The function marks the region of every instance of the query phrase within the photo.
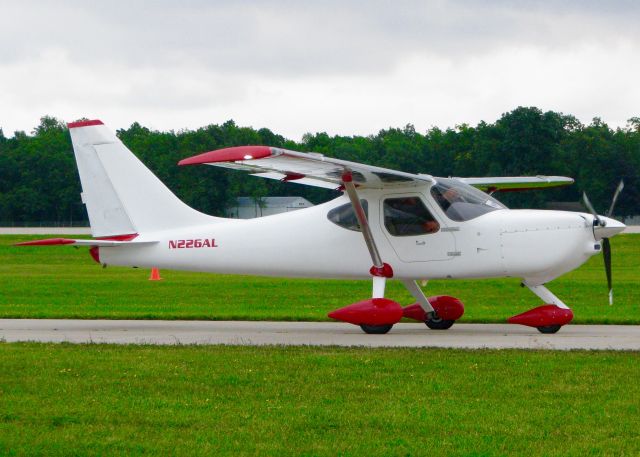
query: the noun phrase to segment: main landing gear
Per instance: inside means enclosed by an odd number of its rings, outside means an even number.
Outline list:
[[[428,328],[434,330],[447,330],[464,314],[464,306],[460,300],[450,296],[433,296],[425,299],[433,311],[426,311],[420,302],[414,304],[406,307],[403,310],[404,317],[425,323]]]
[[[449,320],[440,318],[436,313],[430,313],[431,315],[425,318],[424,323],[429,329],[436,330],[446,330],[452,327],[456,320]],[[368,334],[387,334],[392,328],[394,324],[380,325],[372,325],[360,324],[361,329]],[[545,332],[541,330],[544,333],[555,333],[553,332]]]
[[[391,300],[382,298],[365,300],[334,311],[329,314],[331,318],[360,326],[363,331],[368,334],[386,334],[391,330],[394,324],[400,321],[403,317],[425,323],[427,327],[433,330],[445,330],[450,328],[462,315],[464,311],[464,305],[458,299],[448,296],[433,296],[426,299],[433,311],[425,312],[419,303],[403,307]]]
[[[351,323],[360,326],[363,331],[368,334],[385,334],[389,332],[395,323],[399,322],[403,317],[425,323],[428,328],[436,330],[445,330],[451,327],[464,313],[464,306],[458,299],[448,296],[441,296],[425,297],[417,286],[409,288],[413,294],[416,287],[420,292],[420,297],[418,303],[403,307],[396,302],[385,298],[375,298],[358,302],[330,313],[329,317],[338,320]],[[422,305],[421,301],[425,302],[426,306]]]
[[[449,320],[441,318],[434,313],[424,321],[427,327],[433,330],[446,330],[450,328],[455,322],[455,320]]]
[[[425,323],[429,328],[442,330],[450,328],[456,320],[462,316],[464,308],[460,301],[452,297],[443,296],[426,298],[415,280],[406,280],[402,282],[416,299],[418,303],[404,308],[396,302],[384,298],[386,281],[393,277],[393,268],[382,260],[369,225],[366,212],[363,208],[354,183],[352,171],[345,167],[342,173],[342,184],[351,204],[373,264],[369,272],[372,276],[373,283],[372,298],[348,306],[329,313],[330,318],[359,325],[366,334],[385,334],[390,331],[392,327],[404,317],[418,320]]]
[[[363,331],[368,334],[386,334],[391,330],[394,324],[400,321],[403,317],[425,323],[427,327],[433,330],[447,330],[462,316],[464,309],[463,305],[458,299],[448,296],[434,296],[427,299],[434,310],[426,313],[419,303],[403,307],[391,300],[382,298],[365,300],[334,311],[329,314],[331,318],[360,326]]]
[[[450,328],[464,313],[464,306],[461,301],[453,297],[447,296],[436,296],[427,298],[424,294],[422,290],[415,281],[406,280],[402,282],[417,301],[417,303],[404,308],[403,313],[405,317],[425,323],[427,327],[433,330],[445,330]]]

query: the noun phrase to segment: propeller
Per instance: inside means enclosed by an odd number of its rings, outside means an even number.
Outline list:
[[[624,187],[624,183],[622,179],[621,180],[618,185],[615,192],[610,206],[608,210],[606,215],[607,217],[611,217],[613,215],[613,211],[618,198],[620,194]]]
[[[604,227],[605,226],[605,222],[601,220],[587,196],[586,192],[583,192],[583,203],[592,214],[594,217],[594,226],[600,226]]]
[[[602,241],[602,248],[608,287],[609,293],[609,304],[613,305],[612,275],[611,254],[611,248],[609,238],[603,236]],[[594,215],[594,226],[598,226],[602,227],[606,226],[606,222],[599,217],[593,206],[587,196],[586,192],[583,192],[583,201],[588,210]],[[607,219],[612,216],[615,205],[620,194],[624,187],[624,183],[622,179],[616,189],[610,206],[606,214]]]

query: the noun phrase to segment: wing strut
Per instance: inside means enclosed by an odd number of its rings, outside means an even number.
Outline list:
[[[373,287],[372,298],[384,298],[386,279],[393,277],[393,268],[388,264],[383,262],[379,253],[368,222],[366,214],[362,206],[356,190],[351,171],[347,170],[342,174],[342,182],[353,208],[373,263],[370,272],[373,278]]]

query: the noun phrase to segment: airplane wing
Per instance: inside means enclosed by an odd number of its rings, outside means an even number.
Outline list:
[[[461,178],[459,177],[453,178],[475,187],[483,191],[491,193],[498,191],[506,192],[509,191],[516,191],[556,187],[571,185],[574,181],[572,178],[559,176],[537,176],[533,177],[492,177],[470,178]]]
[[[271,179],[333,189],[339,188],[343,184],[342,177],[345,172],[350,172],[353,177],[353,182],[360,188],[405,187],[435,180],[429,175],[407,173],[328,157],[318,153],[306,153],[265,146],[242,146],[222,149],[203,153],[180,161],[178,165],[189,165],[204,164],[246,171],[255,176]]]
[[[350,171],[357,186],[362,189],[367,188],[405,187],[426,182],[434,182],[434,178],[426,174],[414,174],[327,157],[318,153],[306,153],[265,146],[239,146],[211,151],[181,160],[178,165],[189,165],[204,164],[245,171],[255,176],[289,182],[333,189],[339,188],[342,184],[342,176],[345,171]],[[536,176],[534,177],[509,177],[453,178],[488,192],[524,190],[568,185],[574,182],[572,178],[555,176]]]

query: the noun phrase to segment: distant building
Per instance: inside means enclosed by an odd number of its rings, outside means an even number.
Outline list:
[[[236,206],[229,208],[228,215],[233,218],[246,219],[271,215],[286,212],[293,211],[313,206],[309,201],[301,197],[266,197],[259,199],[255,199],[252,197],[238,197],[236,200]]]

